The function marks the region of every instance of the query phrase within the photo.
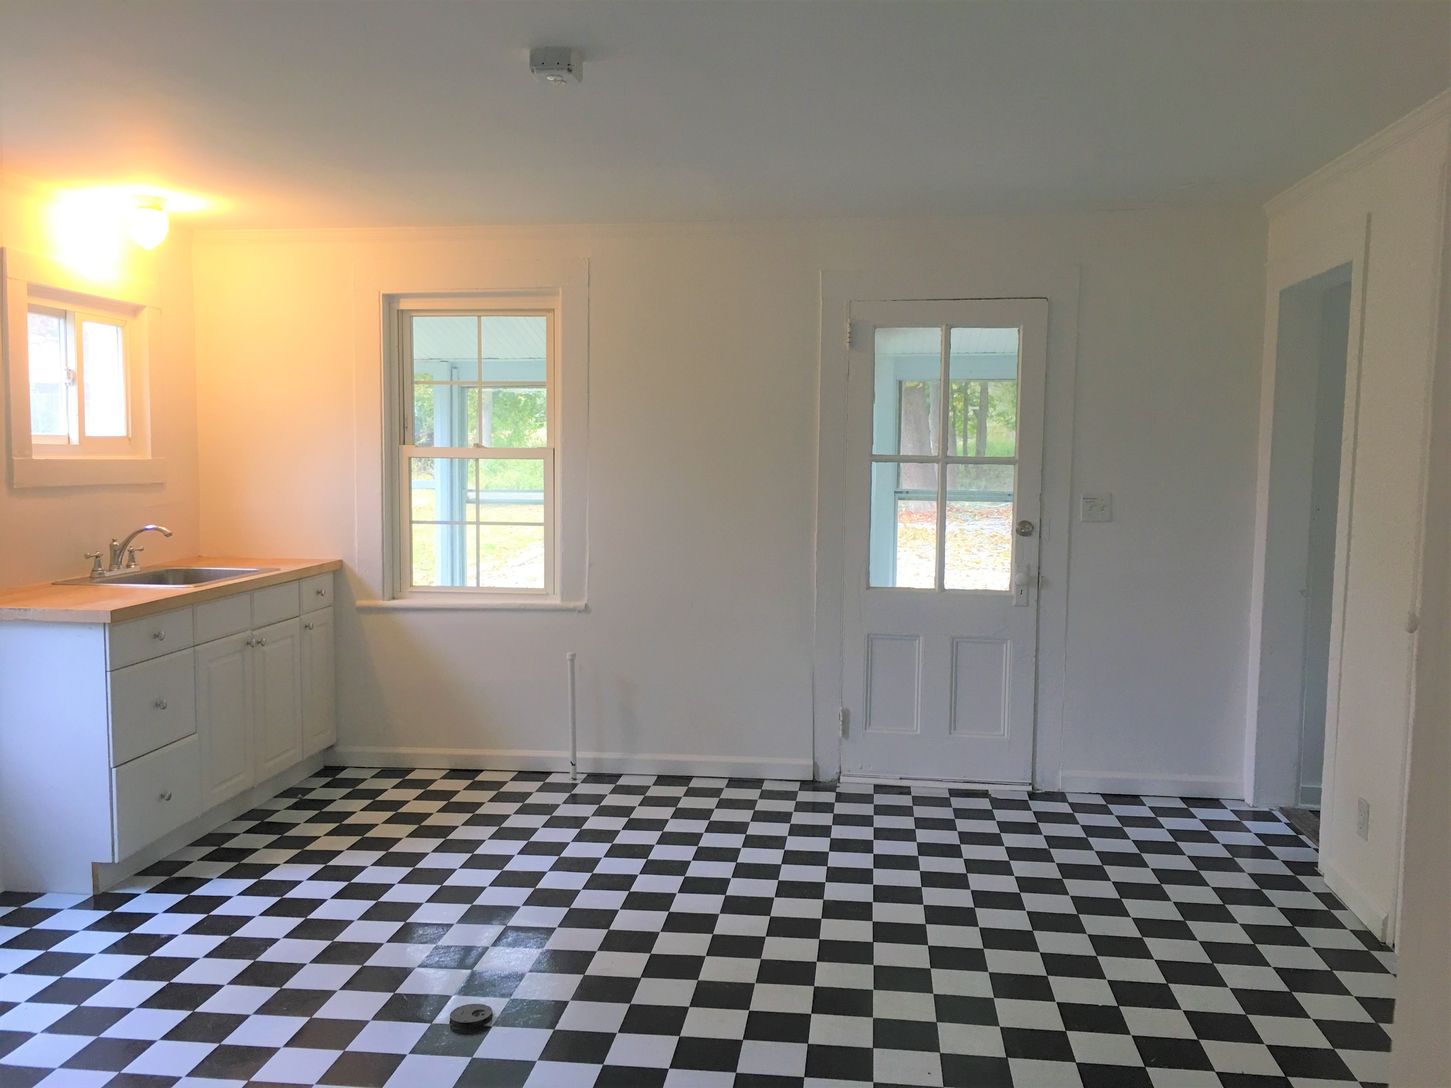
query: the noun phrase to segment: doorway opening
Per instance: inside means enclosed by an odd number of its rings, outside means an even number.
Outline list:
[[[1254,793],[1256,803],[1284,808],[1301,833],[1317,839],[1332,678],[1331,674],[1338,528],[1342,487],[1342,443],[1346,430],[1346,384],[1352,299],[1352,269],[1348,263],[1287,287],[1279,294],[1267,526],[1265,546]]]

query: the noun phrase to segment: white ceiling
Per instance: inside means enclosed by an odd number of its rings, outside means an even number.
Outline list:
[[[1126,207],[1261,200],[1395,119],[1451,83],[1451,2],[1002,2],[659,0],[455,0],[0,0],[0,168],[51,182],[146,180],[225,198],[216,226],[494,223],[951,214],[988,210]],[[579,45],[587,55],[583,85],[556,89],[528,75],[528,46]]]

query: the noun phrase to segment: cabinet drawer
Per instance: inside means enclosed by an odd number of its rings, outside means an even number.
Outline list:
[[[108,641],[108,668],[114,670],[190,647],[193,643],[193,611],[188,607],[122,623],[109,625],[107,633]]]
[[[233,596],[205,602],[195,606],[194,636],[197,645],[249,630],[252,625],[252,602],[250,593],[240,593]]]
[[[300,611],[299,602],[299,582],[289,582],[255,591],[252,595],[252,628],[257,629],[282,620],[298,616]]]
[[[200,786],[201,772],[197,737],[191,735],[114,769],[113,776],[115,855],[117,861],[125,858],[200,815]]]
[[[195,697],[194,652],[189,649],[113,671],[110,676],[111,734],[111,763],[118,766],[195,732]]]
[[[303,612],[315,611],[331,606],[334,602],[334,576],[332,572],[309,577],[301,582],[302,606]]]

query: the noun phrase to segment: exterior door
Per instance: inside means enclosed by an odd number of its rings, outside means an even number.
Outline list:
[[[1039,527],[1048,302],[1042,299],[853,303],[852,346],[849,360],[844,624],[842,773],[992,783],[1031,783],[1036,679]]]

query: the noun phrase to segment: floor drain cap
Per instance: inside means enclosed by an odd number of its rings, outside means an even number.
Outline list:
[[[452,1031],[462,1034],[472,1034],[484,1031],[491,1025],[493,1018],[493,1011],[487,1004],[463,1004],[452,1011],[450,1017],[450,1026]]]

